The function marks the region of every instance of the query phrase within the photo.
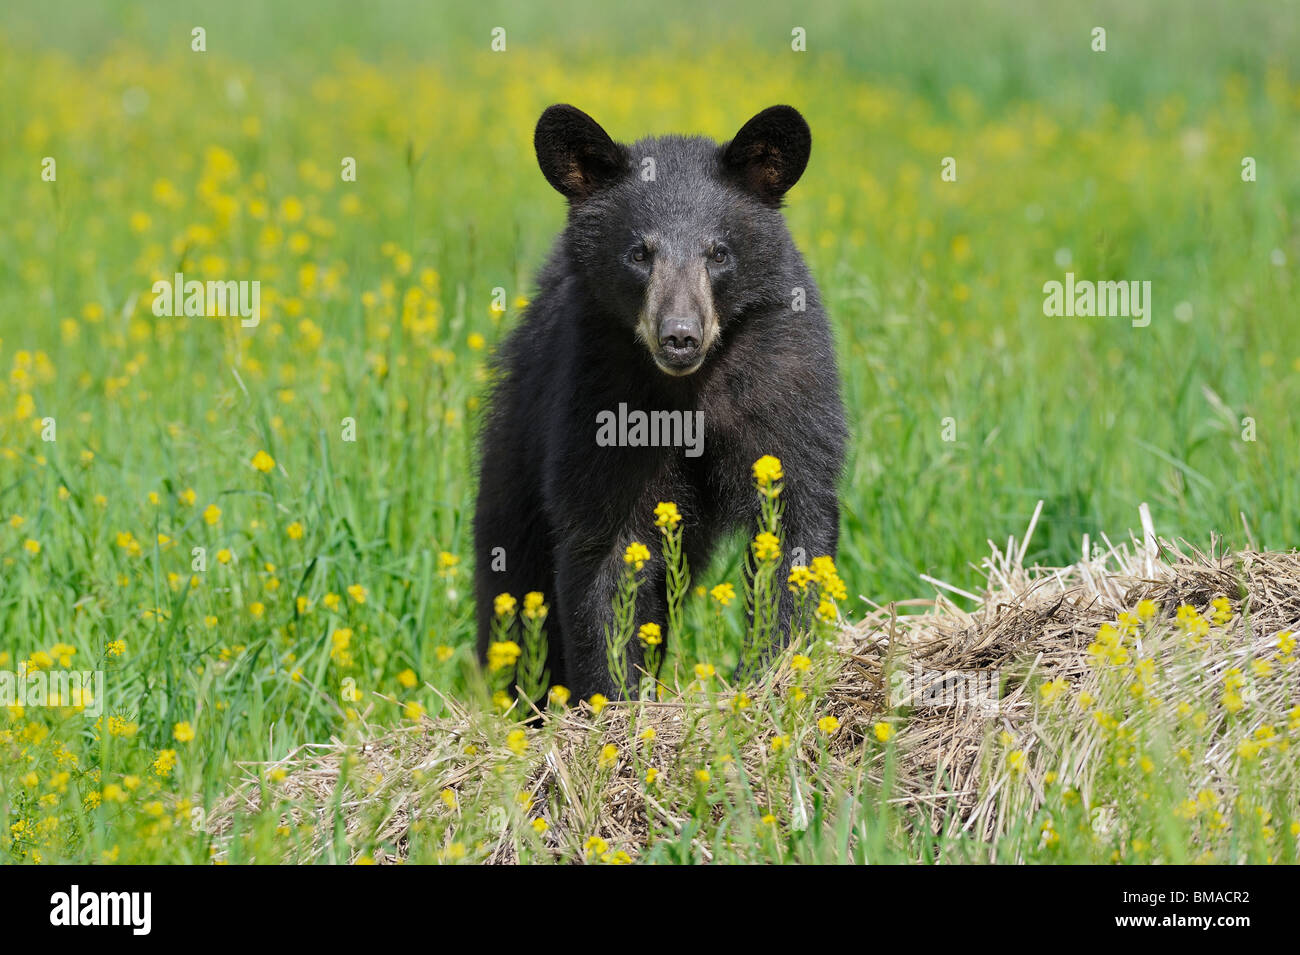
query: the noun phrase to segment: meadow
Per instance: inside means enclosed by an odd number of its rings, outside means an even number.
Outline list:
[[[531,861],[975,860],[989,848],[919,837],[889,810],[890,774],[864,779],[829,744],[840,722],[820,703],[835,674],[822,641],[801,648],[798,679],[744,703],[720,684],[739,654],[744,601],[709,594],[729,581],[739,594],[746,541],[696,575],[686,599],[686,634],[667,648],[672,687],[710,700],[695,748],[663,775],[664,837],[642,848],[594,831],[555,836],[527,797],[500,817],[488,811],[524,785],[546,735],[498,712],[473,657],[471,535],[475,432],[494,346],[517,319],[564,212],[532,157],[532,126],[546,104],[572,101],[624,141],[651,132],[699,132],[723,141],[765,105],[794,103],[813,127],[813,162],[789,198],[787,217],[834,321],[851,436],[837,569],[848,590],[837,609],[849,624],[888,601],[933,594],[918,573],[980,592],[979,558],[1045,503],[1026,563],[1073,564],[1084,533],[1123,536],[1146,501],[1163,536],[1276,551],[1294,547],[1300,518],[1300,319],[1295,304],[1300,168],[1299,15],[1275,4],[1102,4],[1096,10],[1024,13],[1016,3],[864,5],[807,14],[808,52],[791,50],[791,15],[775,8],[666,6],[654,23],[576,3],[458,9],[383,1],[358,12],[347,4],[15,3],[0,16],[0,461],[0,670],[102,669],[102,713],[11,705],[0,718],[0,856],[9,862],[189,862],[299,859],[314,837],[277,802],[218,834],[206,821],[250,763],[276,763],[302,744],[352,739],[453,718],[474,729],[447,771],[477,781],[472,798],[428,768],[413,777],[430,816],[399,842],[355,830],[314,859],[484,860],[509,830],[514,856]],[[1145,861],[1157,858],[1270,861],[1295,858],[1294,770],[1253,774],[1241,786],[1252,823],[1199,828],[1221,795],[1171,828],[1161,821],[1197,798],[1174,767],[1187,732],[1231,728],[1234,700],[1216,686],[1209,720],[1163,723],[1148,775],[1161,798],[1112,800],[1146,835],[1051,839],[1029,818],[991,851],[1009,861]],[[1042,287],[1069,272],[1091,279],[1151,281],[1153,319],[1046,317]],[[197,280],[261,282],[261,322],[154,314],[153,284],[178,272]],[[1147,628],[1203,636],[1238,618],[1206,603],[1157,628],[1150,606],[1106,636],[1097,659],[1132,669],[1142,657],[1117,646]],[[1290,682],[1259,696],[1274,753],[1295,732],[1296,661],[1285,636],[1269,635],[1268,677]],[[773,747],[804,755],[758,785],[732,747]],[[815,824],[749,795],[793,788],[817,779]],[[1122,732],[1108,737],[1115,788],[1142,759]],[[897,716],[881,715],[862,745],[889,756]],[[1131,677],[1089,698],[1130,697]],[[1109,28],[1106,53],[1089,48],[1097,23]],[[506,50],[492,51],[492,27],[505,26]]]

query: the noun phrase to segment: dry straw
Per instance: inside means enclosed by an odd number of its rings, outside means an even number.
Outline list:
[[[1025,567],[1026,552],[1042,509],[1041,501],[1023,538],[995,546],[979,566],[988,584],[979,596],[928,577],[936,597],[875,605],[857,625],[839,631],[837,647],[822,660],[828,689],[816,712],[836,715],[842,727],[828,742],[805,743],[802,772],[781,794],[754,793],[757,804],[781,804],[795,828],[807,819],[809,796],[800,786],[817,786],[826,791],[883,782],[887,754],[873,731],[883,721],[895,727],[892,800],[907,825],[936,833],[964,831],[990,843],[1016,822],[1031,818],[1043,799],[1048,765],[1087,798],[1102,730],[1082,712],[1065,733],[1040,723],[1036,687],[1061,676],[1082,690],[1098,679],[1086,656],[1100,626],[1149,599],[1167,619],[1184,603],[1207,613],[1212,599],[1227,596],[1233,617],[1217,629],[1224,642],[1209,671],[1181,654],[1173,626],[1151,629],[1143,652],[1155,658],[1171,682],[1211,681],[1267,652],[1281,630],[1300,630],[1300,554],[1203,551],[1157,539],[1144,504],[1140,513],[1142,533],[1121,544],[1083,542],[1082,560],[1065,568]],[[335,823],[342,818],[349,846],[387,844],[403,855],[411,827],[446,788],[470,803],[506,753],[492,749],[480,715],[449,700],[448,715],[398,729],[362,732],[362,740],[305,745],[278,763],[245,765],[248,777],[210,817],[219,844],[267,799],[282,810],[285,823],[315,827],[303,860],[319,857],[336,841]],[[690,761],[689,749],[705,747],[690,710],[728,703],[688,692],[658,703],[643,703],[634,721],[612,704],[596,719],[585,706],[552,715],[546,746],[528,751],[527,790],[539,805],[551,806],[546,844],[581,859],[582,841],[593,832],[622,847],[644,846],[650,831],[681,831],[687,818],[649,793],[629,757],[598,779],[590,770],[595,751],[610,742],[625,756],[637,752],[639,734],[653,727],[656,747]],[[1200,766],[1200,785],[1231,799],[1231,745],[1226,742]],[[748,693],[757,710],[796,681],[788,653]],[[770,750],[758,736],[741,753],[749,784],[760,787]],[[1027,785],[1009,786],[1005,758],[1009,738],[1027,756],[1018,772]],[[505,817],[489,861],[517,861]],[[1298,700],[1263,700],[1274,713]]]

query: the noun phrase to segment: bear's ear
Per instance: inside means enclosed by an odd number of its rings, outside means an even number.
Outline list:
[[[722,148],[723,165],[766,203],[779,206],[783,195],[798,181],[807,165],[811,147],[811,134],[808,125],[799,112],[790,106],[778,105],[767,108],[750,119],[731,142]]]
[[[626,148],[615,143],[597,122],[585,113],[566,103],[548,107],[539,119],[535,132],[534,143],[539,165],[548,182],[558,191],[572,201],[583,199],[620,178],[628,169],[628,154]]]

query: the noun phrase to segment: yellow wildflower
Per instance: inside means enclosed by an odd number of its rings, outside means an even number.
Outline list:
[[[655,508],[654,513],[656,519],[654,524],[658,527],[673,530],[678,526],[682,519],[675,502],[659,502]]]
[[[806,592],[813,579],[812,571],[806,565],[793,565],[788,576],[788,589],[792,592],[797,593]]]
[[[638,542],[633,542],[627,546],[624,556],[624,563],[633,567],[634,570],[639,571],[644,567],[645,562],[649,560],[650,556],[650,552],[646,546]]]
[[[760,533],[755,537],[752,545],[755,557],[760,561],[775,560],[780,558],[780,541],[773,533],[764,531]]]
[[[495,672],[514,665],[521,654],[521,647],[515,641],[494,641],[488,647],[488,664],[489,670]]]
[[[753,476],[759,487],[765,489],[770,488],[777,482],[783,479],[782,465],[779,459],[770,455],[764,455],[753,464]]]
[[[540,592],[533,591],[525,594],[523,614],[525,618],[532,620],[546,618],[549,609],[544,602],[544,595]]]

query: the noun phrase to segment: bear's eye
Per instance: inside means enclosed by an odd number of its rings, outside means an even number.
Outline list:
[[[719,264],[725,263],[728,258],[728,251],[722,248],[718,248],[713,250],[710,257],[713,262]]]
[[[644,263],[648,256],[648,250],[643,246],[639,246],[630,251],[630,258],[633,262],[640,263]]]

